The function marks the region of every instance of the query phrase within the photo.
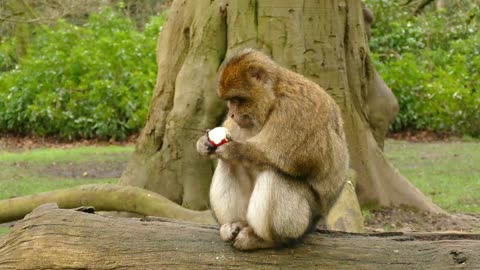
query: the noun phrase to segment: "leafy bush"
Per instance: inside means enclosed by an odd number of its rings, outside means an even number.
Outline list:
[[[16,63],[15,50],[16,52],[16,41],[13,37],[9,39],[1,40],[0,43],[0,72],[10,70],[14,68]]]
[[[370,0],[366,3],[374,12],[376,17],[372,31],[372,39],[370,44],[378,70],[395,94],[400,104],[400,112],[392,128],[395,131],[406,129],[428,129],[436,131],[480,136],[480,50],[478,46],[480,39],[480,8],[472,1],[463,1],[462,9],[454,8],[439,11],[429,10],[418,16],[414,16],[412,11],[397,1],[377,0]]]
[[[28,53],[13,71],[0,73],[0,131],[22,134],[51,135],[70,139],[83,138],[122,139],[141,128],[145,119],[151,94],[156,78],[155,49],[160,27],[164,20],[164,16],[152,17],[145,27],[144,33],[137,31],[133,22],[123,15],[109,8],[105,8],[90,17],[84,26],[76,26],[60,20],[53,26],[36,28],[32,42],[29,47]]]

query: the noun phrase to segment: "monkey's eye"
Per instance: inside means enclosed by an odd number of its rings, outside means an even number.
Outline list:
[[[241,97],[233,97],[235,98],[231,98],[226,101],[228,101],[234,104],[238,104],[236,105],[244,103],[246,100],[245,98]]]

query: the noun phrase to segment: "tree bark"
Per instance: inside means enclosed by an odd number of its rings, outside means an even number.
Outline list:
[[[146,125],[139,138],[133,156],[119,183],[148,189],[161,194],[173,201],[191,209],[204,209],[208,207],[208,189],[214,168],[214,164],[195,153],[195,140],[207,129],[219,125],[225,108],[215,93],[215,79],[218,68],[224,58],[239,48],[253,47],[264,51],[280,64],[313,80],[325,89],[341,107],[344,120],[352,167],[358,174],[357,193],[361,203],[388,206],[406,204],[425,211],[443,212],[403,177],[386,159],[381,149],[387,124],[378,122],[376,117],[388,111],[377,104],[395,104],[381,101],[394,99],[393,95],[376,92],[375,87],[383,82],[376,72],[370,59],[361,1],[353,0],[320,1],[310,0],[299,1],[283,0],[204,0],[194,1],[176,0],[171,8],[169,17],[160,36],[157,51],[158,77]]]
[[[190,223],[182,223],[170,220],[155,221],[107,217],[75,211],[58,209],[55,205],[49,204],[38,208],[15,226],[10,232],[0,238],[0,269],[178,269],[279,269],[436,269],[456,268],[465,269],[478,269],[480,265],[480,235],[458,234],[413,233],[353,234],[323,231],[307,236],[304,241],[293,247],[276,250],[265,250],[253,252],[239,252],[220,240],[217,227]]]
[[[446,8],[446,1],[444,0],[438,0],[436,4],[436,9],[438,10],[442,10]]]
[[[138,140],[134,154],[120,181],[121,184],[136,186],[157,192],[175,202],[192,209],[208,209],[208,191],[214,166],[211,161],[199,157],[193,144],[207,128],[214,127],[219,124],[224,108],[223,104],[215,95],[213,84],[217,70],[226,52],[225,4],[218,1],[175,1],[170,11],[159,40],[157,50],[158,76],[146,124]]]

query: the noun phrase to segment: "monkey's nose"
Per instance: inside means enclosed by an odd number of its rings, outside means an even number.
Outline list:
[[[231,114],[231,118],[234,118],[234,114]]]

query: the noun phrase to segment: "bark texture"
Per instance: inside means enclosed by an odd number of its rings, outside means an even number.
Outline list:
[[[355,0],[336,0],[329,1],[307,0],[300,1],[282,0],[203,0],[195,1],[177,0],[173,4],[167,21],[160,36],[157,52],[158,78],[146,125],[138,141],[134,155],[120,180],[121,184],[141,187],[160,193],[175,202],[192,209],[204,209],[208,207],[208,188],[214,168],[213,163],[197,155],[195,151],[195,141],[206,129],[218,126],[225,110],[224,106],[215,93],[215,79],[218,68],[224,58],[239,48],[253,47],[264,51],[280,64],[313,80],[325,89],[336,101],[342,109],[351,160],[351,166],[358,174],[357,193],[361,203],[370,203],[384,205],[409,205],[425,211],[443,212],[403,177],[386,159],[382,151],[385,130],[392,116],[390,111],[381,105],[396,104],[393,95],[382,90],[388,89],[376,72],[370,59],[361,1]]]
[[[106,217],[69,210],[62,210],[51,204],[40,207],[18,224],[8,233],[0,238],[0,269],[34,269],[38,270],[45,269],[280,269],[406,269],[480,269],[480,235],[420,233],[352,234],[323,231],[307,236],[303,242],[294,247],[277,250],[267,250],[252,252],[239,252],[220,240],[217,227],[165,220],[161,221],[154,221]]]
[[[225,54],[226,42],[225,4],[218,1],[175,1],[172,6],[158,43],[157,52],[158,73],[156,86],[151,103],[147,122],[138,140],[134,155],[120,181],[123,184],[136,186],[157,192],[175,202],[192,209],[206,209],[208,205],[208,191],[213,169],[213,162],[199,157],[193,144],[207,128],[215,127],[221,119],[224,108],[222,102],[216,97],[213,85],[217,70]]]

